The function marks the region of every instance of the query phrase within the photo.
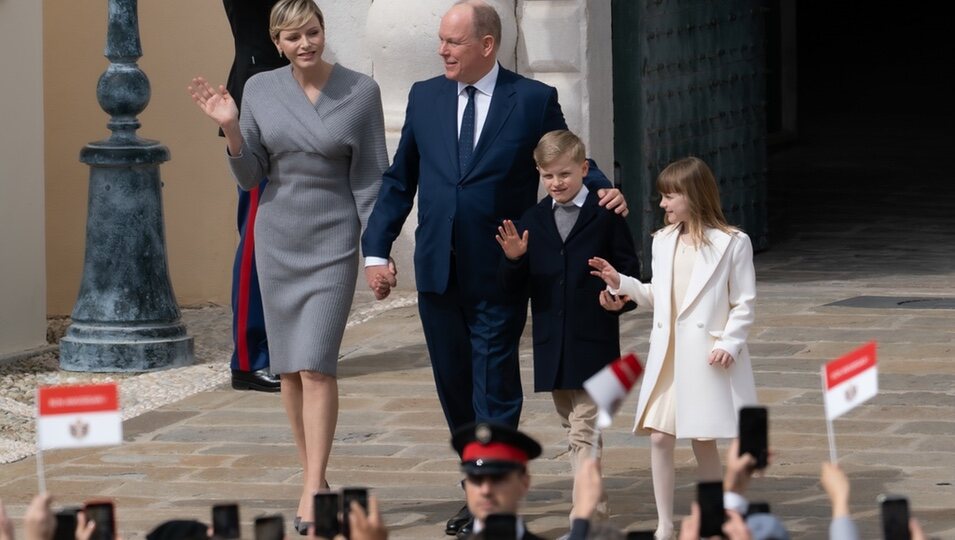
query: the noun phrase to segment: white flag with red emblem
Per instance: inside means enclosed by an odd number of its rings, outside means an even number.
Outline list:
[[[634,354],[629,354],[612,362],[584,382],[584,388],[598,407],[598,427],[605,428],[611,426],[613,417],[642,373],[643,368]]]
[[[848,412],[860,404],[877,395],[878,391],[878,375],[876,359],[876,342],[873,341],[825,365],[822,370],[826,416],[830,421]]]
[[[105,384],[39,387],[37,397],[38,414],[37,425],[37,444],[40,449],[89,447],[122,444],[122,420],[119,408],[118,391],[115,382]]]

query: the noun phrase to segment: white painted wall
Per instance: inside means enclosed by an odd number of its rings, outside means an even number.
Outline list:
[[[0,126],[0,232],[0,307],[0,356],[45,345],[46,325],[44,174],[42,3],[35,0],[0,0],[0,50],[9,52],[0,56]]]
[[[613,164],[612,61],[611,32],[611,8],[609,0],[520,0],[517,5],[520,39],[518,49],[518,71],[523,75],[546,83],[557,88],[562,109],[569,128],[580,136],[588,146],[588,156],[593,157],[608,177],[612,177]]]

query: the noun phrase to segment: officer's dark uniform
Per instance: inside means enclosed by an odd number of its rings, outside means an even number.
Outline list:
[[[461,457],[461,471],[470,476],[491,476],[504,475],[514,471],[525,470],[528,462],[541,454],[541,446],[534,440],[520,431],[506,425],[482,422],[464,425],[453,434],[451,445]],[[459,528],[456,534],[458,538],[493,538],[480,533],[472,534],[473,518],[471,522]],[[539,540],[539,537],[524,529],[523,534],[516,540]],[[492,540],[506,540],[495,536]]]
[[[269,374],[269,353],[261,297],[254,256],[254,224],[259,198],[268,179],[264,179],[256,189],[248,192],[239,189],[237,221],[240,239],[234,262],[232,288],[234,350],[231,362],[233,388],[273,392],[279,390],[279,379]],[[269,20],[271,8],[278,0],[222,0],[235,41],[235,56],[227,82],[227,89],[239,107],[245,83],[252,75],[286,65],[288,60],[279,55],[269,35]]]

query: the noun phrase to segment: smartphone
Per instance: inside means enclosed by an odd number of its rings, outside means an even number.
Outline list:
[[[627,532],[626,536],[626,540],[654,540],[655,536],[654,535],[655,531],[651,530],[641,530],[637,531],[631,531]]]
[[[77,513],[82,509],[78,507],[67,507],[56,512],[55,517],[55,528],[53,540],[75,540],[75,531],[77,523]]]
[[[697,499],[700,509],[700,529],[699,533],[700,537],[707,538],[714,536],[722,536],[722,526],[725,520],[725,514],[723,502],[723,489],[722,482],[716,481],[714,482],[701,482],[697,484]]]
[[[484,527],[482,531],[483,537],[488,540],[512,540],[516,538],[517,532],[517,522],[515,514],[491,514],[486,517]]]
[[[235,539],[240,538],[240,528],[239,509],[237,504],[221,504],[212,506],[212,513],[213,535],[218,538],[227,539]]]
[[[90,540],[115,540],[116,533],[114,511],[114,504],[110,501],[91,501],[84,504],[83,511],[86,516],[87,520],[95,522],[95,527]]]
[[[353,487],[347,487],[342,489],[342,518],[341,525],[342,533],[346,539],[350,539],[350,531],[349,516],[351,501],[357,501],[362,508],[367,512],[368,508],[368,504],[367,500],[368,492],[367,488]]]
[[[285,535],[284,526],[284,518],[280,513],[273,515],[265,515],[257,517],[254,522],[254,535],[255,540],[283,540]]]
[[[887,540],[910,540],[908,499],[903,496],[893,495],[881,495],[878,499],[880,504],[883,533],[883,538]]]
[[[742,407],[739,412],[739,456],[749,452],[756,460],[756,469],[764,469],[768,463],[768,410],[764,407]]]
[[[314,496],[314,524],[316,536],[328,538],[333,538],[341,532],[339,517],[341,498],[339,492],[325,491],[319,491]]]
[[[768,502],[750,502],[748,506],[747,516],[762,513],[768,514],[771,513],[770,506]]]

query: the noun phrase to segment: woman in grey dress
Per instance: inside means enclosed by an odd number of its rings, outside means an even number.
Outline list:
[[[270,33],[279,53],[288,57],[291,65],[253,76],[245,85],[241,114],[222,85],[217,90],[199,76],[188,89],[199,107],[220,125],[226,138],[229,164],[240,187],[253,190],[264,176],[269,178],[256,215],[256,256],[274,374],[280,374],[282,396],[304,471],[304,487],[297,511],[298,522],[311,522],[311,494],[327,485],[325,471],[337,421],[338,395],[336,368],[340,344],[353,297],[358,269],[359,236],[377,195],[382,173],[388,167],[379,87],[370,77],[322,60],[325,36],[323,15],[312,0],[280,0],[271,11]]]

